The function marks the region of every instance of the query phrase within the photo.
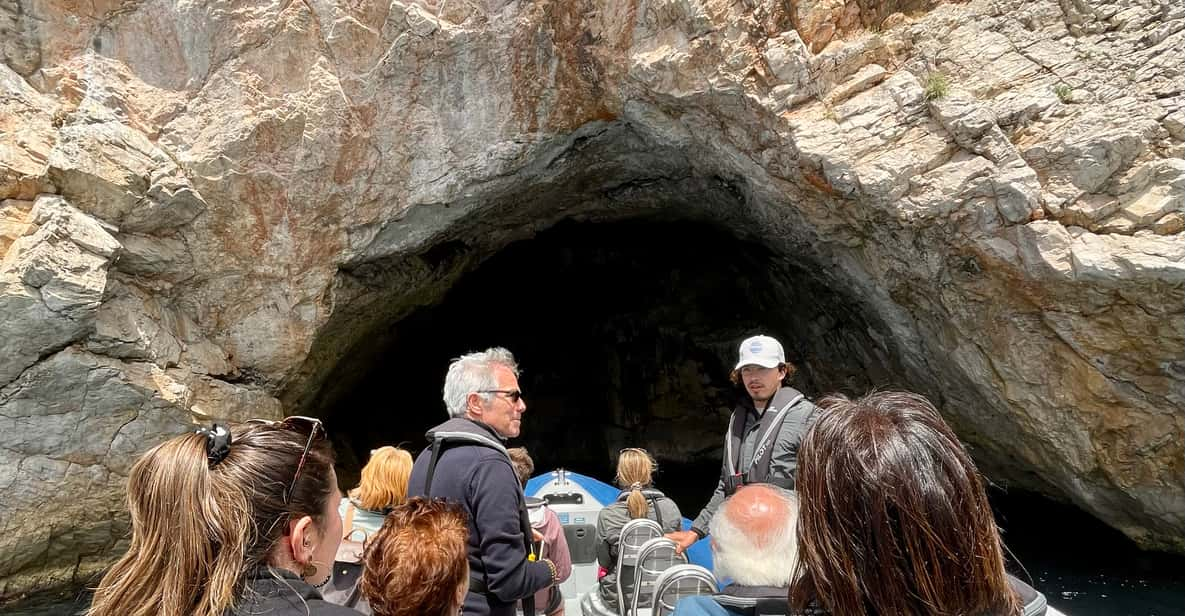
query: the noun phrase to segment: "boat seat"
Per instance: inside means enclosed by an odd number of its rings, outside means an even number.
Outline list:
[[[596,548],[596,524],[571,525],[563,525],[563,529],[573,565],[597,563]]]
[[[655,589],[651,606],[652,616],[669,616],[674,610],[679,600],[689,596],[710,596],[718,590],[718,583],[714,575],[704,567],[692,564],[677,564],[665,570],[655,582]]]
[[[645,518],[632,519],[624,525],[619,539],[616,572],[618,612],[620,616],[628,616],[633,603],[636,573],[640,551],[644,545],[662,537],[663,531],[656,521]]]
[[[673,541],[664,537],[650,540],[640,548],[637,557],[637,564],[634,571],[634,589],[627,616],[642,616],[643,612],[649,612],[652,604],[655,591],[655,583],[662,573],[674,566],[687,563],[686,554],[678,551],[677,546]]]

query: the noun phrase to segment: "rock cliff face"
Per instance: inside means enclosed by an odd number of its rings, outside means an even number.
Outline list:
[[[392,327],[506,247],[564,222],[699,221],[772,254],[760,278],[776,291],[799,275],[860,318],[836,339],[807,341],[836,355],[845,340],[870,365],[936,397],[991,476],[1067,498],[1148,547],[1185,551],[1185,35],[1185,6],[1156,0],[1003,0],[942,4],[921,0],[614,0],[344,1],[4,0],[0,6],[0,482],[0,596],[82,579],[105,565],[125,530],[121,486],[134,455],[196,420],[320,410],[350,385],[342,366],[365,366]],[[814,311],[785,332],[826,337],[825,311]],[[827,371],[822,350],[811,369]]]

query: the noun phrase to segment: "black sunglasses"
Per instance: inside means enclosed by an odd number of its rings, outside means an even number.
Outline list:
[[[327,435],[320,419],[302,416],[289,416],[282,420],[276,421],[261,419],[248,419],[244,424],[254,424],[271,426],[309,435],[293,477],[290,483],[285,489],[282,496],[285,505],[289,504],[290,498],[303,469],[309,452],[318,435],[323,438]]]
[[[517,404],[523,397],[521,390],[479,390],[474,393],[498,394],[505,395],[511,402]]]

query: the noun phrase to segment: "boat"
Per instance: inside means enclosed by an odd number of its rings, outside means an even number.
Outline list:
[[[611,616],[614,612],[588,614],[588,607],[581,607],[586,595],[597,592],[599,566],[596,559],[596,522],[601,509],[614,502],[620,493],[618,488],[591,477],[562,469],[558,469],[529,479],[524,491],[527,496],[543,499],[557,515],[564,529],[572,558],[572,572],[570,577],[560,585],[567,616]],[[689,563],[713,571],[709,539],[702,539],[686,550]],[[1045,616],[1067,616],[1051,605],[1045,605]],[[683,517],[682,529],[689,529],[692,521]]]
[[[549,508],[555,512],[564,528],[565,534],[572,557],[572,572],[570,577],[560,585],[565,605],[565,615],[580,616],[582,612],[581,603],[587,594],[597,592],[599,567],[596,557],[596,525],[600,510],[616,501],[620,491],[612,485],[579,473],[560,469],[531,478],[524,489],[527,496],[545,499]],[[712,571],[712,556],[708,539],[702,539],[686,550],[688,562]],[[682,518],[682,529],[690,529],[691,520]]]

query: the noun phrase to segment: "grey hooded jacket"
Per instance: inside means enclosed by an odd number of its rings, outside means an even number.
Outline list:
[[[610,607],[616,608],[616,563],[621,532],[626,523],[631,519],[625,499],[629,494],[628,490],[622,492],[614,503],[602,509],[598,516],[596,538],[598,564],[609,572],[599,580],[602,597]],[[665,533],[680,530],[682,521],[681,513],[675,502],[656,489],[646,488],[642,490],[649,503],[646,517],[659,523]]]

